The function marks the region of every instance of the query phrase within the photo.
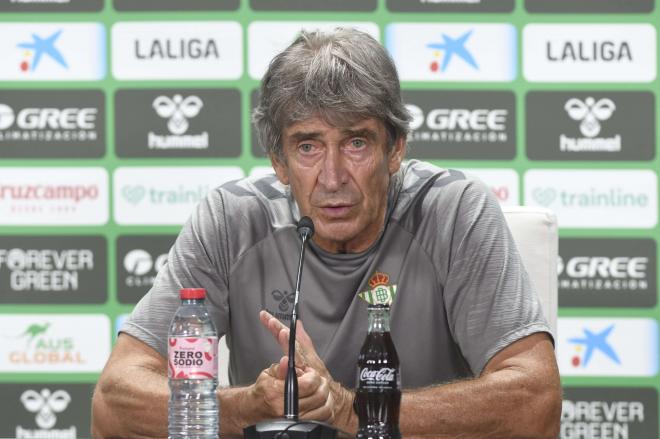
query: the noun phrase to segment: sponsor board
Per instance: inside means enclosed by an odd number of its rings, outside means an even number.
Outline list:
[[[652,12],[654,8],[654,0],[554,0],[550,1],[544,0],[525,0],[525,6],[528,12],[569,13],[629,13]]]
[[[228,181],[244,177],[241,167],[120,167],[115,170],[113,179],[114,189],[114,220],[121,225],[182,225],[209,191]]]
[[[425,23],[395,23],[387,26],[385,34],[385,45],[393,58],[402,81],[458,81],[462,82],[485,81],[501,82],[515,80],[517,65],[517,35],[515,27],[509,24]]]
[[[119,11],[191,11],[214,10],[234,10],[238,9],[240,0],[145,0],[113,0],[114,8]]]
[[[253,156],[258,157],[268,157],[264,150],[260,145],[259,139],[255,127],[253,123],[250,124],[251,144],[251,149]],[[260,93],[259,89],[253,89],[250,95],[250,114],[253,114],[254,110],[257,106],[259,102]]]
[[[115,136],[116,152],[119,157],[238,157],[241,152],[241,101],[240,92],[234,89],[126,89],[115,92]],[[140,114],[141,118],[136,118],[134,114]]]
[[[302,2],[299,0],[250,0],[250,7],[255,10],[274,11],[374,11],[377,6],[377,0],[335,0],[331,1],[323,0],[306,0]]]
[[[478,179],[488,186],[501,205],[506,205],[515,206],[520,204],[519,197],[519,177],[517,172],[512,169],[480,169],[473,168],[469,169],[459,169],[468,177]]]
[[[0,0],[0,11],[7,12],[92,12],[101,11],[103,7],[103,0]]]
[[[115,328],[113,336],[115,341],[118,336],[119,332],[122,328],[124,323],[126,320],[130,315],[131,314],[121,314],[116,317],[115,322]]]
[[[579,169],[564,170],[552,169],[542,170],[528,170],[524,176],[524,204],[532,206],[541,206],[553,210],[557,216],[559,226],[563,228],[654,228],[657,223],[658,197],[657,176],[652,170],[603,170]]]
[[[249,176],[252,177],[260,177],[268,175],[274,175],[275,173],[274,169],[270,166],[256,166],[251,169]]]
[[[89,438],[91,413],[91,400],[95,384],[89,383],[50,383],[0,383],[0,392],[3,396],[0,408],[3,414],[3,421],[0,425],[0,437],[22,439],[49,439],[53,438],[64,439]]]
[[[0,303],[45,303],[52,304],[67,303],[104,303],[107,298],[107,244],[104,236],[72,236],[68,235],[48,236],[0,236]]]
[[[137,303],[152,287],[157,274],[167,261],[169,251],[176,239],[176,235],[126,235],[117,237],[117,249],[116,258],[118,299],[120,303]]]
[[[654,307],[657,302],[657,252],[655,240],[650,239],[560,238],[559,245],[558,280],[559,307]]]
[[[657,65],[656,32],[655,27],[649,24],[563,24],[527,24],[523,30],[523,69],[525,80],[532,82],[650,82],[656,78]]]
[[[58,80],[99,80],[104,78],[106,72],[105,27],[99,23],[6,23],[0,23],[0,57],[3,61],[0,65],[0,81],[7,80],[43,81]]]
[[[316,30],[329,31],[339,27],[352,27],[367,33],[379,40],[379,27],[375,23],[367,22],[338,22],[334,21],[322,22],[290,22],[254,21],[248,27],[248,69],[250,77],[254,79],[260,79],[265,73],[272,58],[291,44],[303,29],[309,31]]]
[[[0,90],[0,157],[15,158],[102,158],[105,153],[105,100],[103,92],[99,90]]]
[[[429,159],[508,160],[515,158],[516,146],[516,126],[515,95],[509,91],[487,91],[407,90],[402,92],[402,97],[410,114],[413,118],[410,124],[411,131],[408,136],[408,156],[416,158]]]
[[[0,372],[5,373],[41,372],[45,373],[58,372],[72,373],[77,372],[101,372],[110,353],[110,320],[106,315],[96,314],[3,314],[0,320],[0,337],[3,341],[0,345]]]
[[[658,324],[655,319],[645,318],[612,318],[560,317],[558,321],[557,350],[557,359],[561,376],[626,376],[651,377],[656,375],[658,371]]]
[[[652,160],[655,156],[655,98],[652,92],[583,92],[533,91],[526,95],[526,133],[527,156],[533,160]]]
[[[514,8],[514,0],[387,0],[387,7],[390,11],[397,12],[512,12]]]
[[[243,52],[242,29],[239,23],[222,21],[179,21],[175,22],[117,22],[112,28],[112,71],[115,78],[121,80],[154,80],[159,79],[190,80],[194,79],[207,80],[234,80],[240,78],[242,74]]]
[[[561,425],[559,439],[598,438],[617,438],[654,439],[658,437],[658,399],[657,390],[653,388],[615,387],[564,387],[563,394]]]
[[[1,167],[0,172],[0,225],[104,225],[108,220],[108,175],[105,169],[98,167]]]

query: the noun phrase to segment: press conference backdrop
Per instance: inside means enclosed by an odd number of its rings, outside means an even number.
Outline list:
[[[393,56],[401,76],[404,99],[413,116],[409,156],[468,171],[486,182],[502,204],[544,205],[557,213],[560,227],[558,359],[565,389],[561,438],[658,438],[658,310],[657,306],[658,172],[657,35],[660,14],[653,0],[111,0],[0,0],[0,396],[0,437],[89,437],[90,393],[111,348],[118,325],[153,282],[182,223],[207,192],[227,180],[268,171],[268,163],[258,146],[248,119],[258,97],[257,87],[271,57],[290,43],[301,28],[358,27],[378,38]]]

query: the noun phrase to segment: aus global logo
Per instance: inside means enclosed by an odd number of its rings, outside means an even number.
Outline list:
[[[96,314],[5,314],[0,321],[0,372],[100,372],[110,352],[110,321],[106,315]]]
[[[9,354],[9,361],[14,364],[84,364],[86,361],[82,358],[81,353],[75,349],[75,343],[72,337],[61,337],[54,334],[51,330],[52,322],[46,321],[30,323],[19,335],[13,337],[24,342],[23,349],[15,350]]]
[[[657,323],[654,319],[632,318],[607,319],[602,318],[560,318],[558,324],[558,342],[557,355],[561,374],[565,376],[654,376],[658,369],[657,346]],[[635,339],[635,344],[629,341]]]

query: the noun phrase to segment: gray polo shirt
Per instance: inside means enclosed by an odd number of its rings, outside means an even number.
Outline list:
[[[479,375],[491,357],[512,342],[536,332],[550,332],[497,201],[483,184],[466,178],[462,173],[439,168],[420,162],[405,162],[390,184],[387,223],[378,240],[367,251],[356,254],[329,254],[311,242],[307,253],[301,289],[300,317],[333,378],[350,388],[354,387],[357,356],[367,331],[367,304],[358,293],[372,289],[368,282],[376,272],[386,274],[398,291],[391,309],[391,333],[401,361],[402,385],[407,389]],[[230,351],[229,376],[232,385],[252,384],[260,372],[283,356],[279,346],[258,320],[259,310],[266,309],[287,324],[290,318],[300,242],[295,226],[300,215],[289,191],[272,176],[229,182],[210,193],[185,224],[151,290],[140,301],[122,328],[166,356],[166,337],[170,321],[179,304],[178,291],[181,287],[201,287],[207,289],[207,304],[220,335],[226,335]]]

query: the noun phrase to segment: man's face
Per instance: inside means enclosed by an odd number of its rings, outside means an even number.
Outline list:
[[[403,157],[405,144],[403,139],[398,140],[391,152],[387,154],[387,133],[383,123],[373,118],[362,120],[347,128],[337,128],[316,117],[293,124],[283,131],[283,160],[271,157],[273,166],[281,182],[289,185],[302,214],[311,217],[315,226],[314,241],[322,248],[331,252],[359,252],[367,249],[377,238],[383,226],[387,205],[387,194],[390,175],[398,170]]]

